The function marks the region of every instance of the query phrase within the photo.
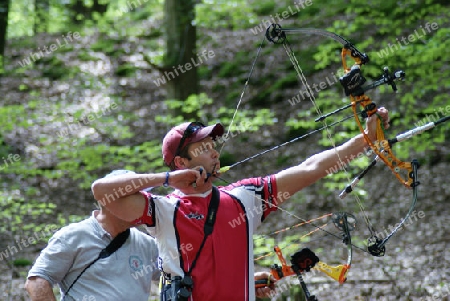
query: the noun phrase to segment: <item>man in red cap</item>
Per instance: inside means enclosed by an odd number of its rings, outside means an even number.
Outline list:
[[[216,145],[216,139],[223,136],[224,132],[224,128],[220,123],[210,126],[206,126],[199,122],[193,122],[191,123],[187,122],[173,128],[166,135],[163,140],[162,153],[165,164],[172,170],[176,170],[177,168],[174,161],[176,156],[179,156],[185,158],[189,158],[193,156],[197,156],[203,152],[208,151]],[[195,149],[191,149],[191,154],[189,154],[186,145],[201,141],[203,143]],[[203,139],[210,137],[214,141],[202,141]],[[216,166],[213,171],[217,171],[219,167]]]
[[[147,225],[149,233],[156,238],[159,251],[159,266],[165,277],[163,292],[163,300],[195,300],[208,301],[213,300],[242,301],[255,299],[253,253],[253,243],[252,236],[255,230],[269,214],[277,209],[277,205],[299,191],[327,175],[327,171],[339,163],[338,155],[343,158],[354,158],[368,147],[361,133],[335,149],[323,151],[309,158],[300,164],[265,177],[247,178],[224,187],[214,187],[212,182],[220,167],[219,153],[215,150],[216,140],[225,133],[222,124],[207,126],[197,122],[182,124],[171,129],[164,138],[162,151],[165,164],[171,168],[170,172],[139,174],[126,174],[115,177],[97,179],[92,185],[94,197],[121,219]],[[157,195],[144,191],[147,187],[170,186],[176,190],[165,196]],[[368,121],[366,131],[374,142],[376,135],[376,117],[370,117]],[[381,107],[378,112],[388,128],[388,111]]]

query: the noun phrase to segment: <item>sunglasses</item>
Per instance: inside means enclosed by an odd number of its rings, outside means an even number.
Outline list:
[[[175,157],[180,155],[181,152],[185,146],[184,145],[186,141],[186,139],[191,138],[195,132],[196,133],[199,130],[205,127],[205,126],[203,123],[199,122],[191,122],[185,130],[179,144],[175,153]]]

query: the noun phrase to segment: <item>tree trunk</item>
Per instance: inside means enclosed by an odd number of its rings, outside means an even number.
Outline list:
[[[35,0],[35,10],[34,27],[34,31],[35,35],[37,33],[48,32],[49,13],[50,3],[49,5],[49,0]]]
[[[161,75],[167,82],[166,87],[168,99],[184,100],[192,94],[198,94],[198,86],[197,67],[203,63],[206,58],[197,56],[196,49],[196,27],[192,24],[195,17],[195,0],[166,0],[164,7],[164,25],[166,33],[166,54],[164,60],[164,66],[161,70]]]
[[[7,35],[8,17],[10,1],[8,0],[0,0],[0,75],[4,73],[4,56],[6,41]]]

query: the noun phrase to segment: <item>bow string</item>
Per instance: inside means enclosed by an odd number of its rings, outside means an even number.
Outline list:
[[[399,135],[393,139],[387,139],[381,118],[377,114],[377,105],[364,93],[383,84],[390,85],[395,92],[397,91],[395,81],[403,81],[406,73],[400,70],[390,73],[386,66],[379,79],[368,85],[361,71],[362,66],[370,61],[368,56],[360,51],[350,42],[338,34],[320,29],[309,28],[285,29],[277,24],[273,24],[267,28],[264,38],[259,47],[229,126],[227,134],[229,134],[245,92],[266,39],[275,44],[282,44],[302,84],[305,88],[318,116],[315,122],[322,122],[323,126],[303,135],[237,162],[229,166],[223,166],[218,171],[219,175],[238,165],[318,132],[325,130],[346,175],[349,183],[339,196],[342,199],[352,192],[357,184],[377,162],[382,161],[403,185],[413,189],[413,195],[409,210],[406,215],[396,227],[383,239],[378,238],[371,222],[358,195],[353,194],[356,201],[363,215],[370,234],[367,244],[367,252],[375,256],[383,256],[385,252],[385,243],[400,229],[411,214],[417,202],[419,181],[417,177],[419,165],[417,161],[405,162],[396,157],[392,150],[392,145],[398,142],[403,141],[432,128],[450,119],[450,115],[435,122],[431,122]],[[328,37],[343,45],[341,56],[344,75],[339,79],[344,89],[345,94],[350,97],[350,102],[345,106],[327,114],[323,114],[316,102],[313,92],[287,39],[287,35],[292,33],[313,34]],[[337,148],[329,128],[350,118],[354,118],[357,125],[371,151],[377,156],[375,158],[352,182]],[[347,263],[336,266],[331,266],[317,260],[313,267],[323,272],[340,283],[344,282],[351,265],[352,257],[352,245],[350,231],[354,230],[353,220],[357,221],[352,214],[345,213],[336,213],[333,219],[342,233],[343,241],[348,249]],[[309,293],[300,274],[306,270],[293,265],[289,267],[283,257],[280,249],[277,245],[274,249],[283,266],[275,270],[278,276],[297,275],[308,299]],[[360,118],[367,118],[374,115],[377,117],[376,126],[376,138],[373,142],[365,131]],[[353,114],[341,120],[328,125],[325,118],[350,108]],[[292,213],[278,207],[284,212],[304,222],[305,220]],[[312,223],[307,223],[317,229],[328,232]],[[348,58],[354,62],[350,68],[347,63]],[[225,144],[223,143],[219,153],[221,153]],[[315,300],[313,295],[310,300]],[[216,174],[215,176],[223,180]]]

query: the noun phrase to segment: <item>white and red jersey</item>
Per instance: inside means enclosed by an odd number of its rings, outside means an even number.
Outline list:
[[[234,301],[255,300],[253,252],[253,241],[252,236],[255,230],[269,213],[277,209],[276,204],[277,189],[274,175],[265,177],[246,179],[225,187],[218,187],[220,192],[220,199],[213,231],[208,237],[191,274],[194,282],[194,287],[190,301],[216,301],[221,300]],[[186,195],[177,190],[167,196],[157,196],[146,192],[142,192],[148,201],[144,213],[135,223],[147,225],[149,233],[155,237],[158,245],[160,260],[159,264],[163,272],[172,276],[183,276],[189,269],[198,252],[204,236],[204,226],[212,194],[210,190],[203,194]]]

